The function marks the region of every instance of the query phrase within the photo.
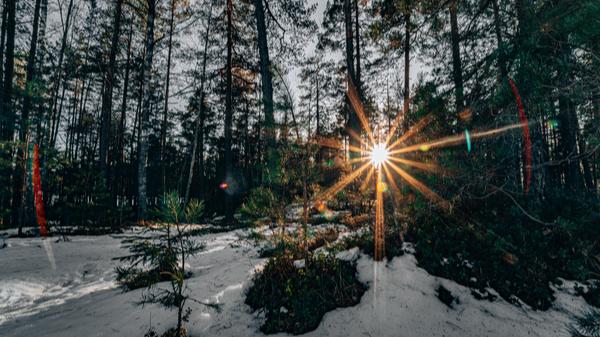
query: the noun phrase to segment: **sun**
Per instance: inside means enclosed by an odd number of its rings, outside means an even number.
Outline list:
[[[371,162],[376,168],[380,168],[383,163],[387,162],[389,156],[389,152],[387,149],[385,144],[381,143],[379,143],[374,146],[371,151],[370,156]]]

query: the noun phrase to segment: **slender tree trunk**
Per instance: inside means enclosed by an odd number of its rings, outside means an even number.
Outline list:
[[[128,36],[127,51],[124,80],[123,81],[123,93],[121,107],[121,111],[117,135],[117,150],[116,154],[117,162],[117,168],[121,174],[117,175],[120,177],[116,185],[116,192],[118,193],[123,191],[123,185],[125,172],[122,172],[124,160],[124,147],[125,129],[127,106],[129,84],[131,53],[133,26],[133,18],[130,24]]]
[[[23,193],[26,179],[25,168],[26,153],[28,150],[25,146],[28,142],[29,116],[29,111],[31,104],[31,97],[33,94],[33,82],[35,75],[35,66],[40,5],[41,0],[36,0],[34,10],[34,16],[26,71],[25,94],[21,118],[19,134],[19,142],[22,146],[17,147],[17,164],[15,168],[13,191],[13,200],[16,204],[12,211],[16,212],[13,216],[14,221],[19,224],[18,235],[22,234],[24,207],[24,197]]]
[[[453,79],[455,86],[456,112],[458,115],[464,109],[464,93],[461,58],[460,53],[460,35],[458,27],[457,10],[458,0],[451,0],[450,5],[451,36],[453,72]]]
[[[273,107],[273,93],[271,67],[269,56],[266,25],[265,20],[265,14],[263,4],[263,0],[254,0],[255,12],[255,17],[257,25],[258,41],[260,62],[262,97],[265,116],[265,136],[267,151],[266,182],[269,184],[273,183],[277,176],[278,172],[278,160],[275,135],[275,125]]]
[[[360,37],[359,6],[359,0],[354,0],[355,28],[355,33],[356,55],[356,80],[355,85],[359,94],[362,95],[362,91],[361,68],[361,58]]]
[[[168,121],[170,77],[172,54],[172,44],[174,25],[175,0],[171,0],[169,27],[167,62],[165,90],[165,100],[164,104],[163,117],[161,125],[160,144],[160,157],[161,179],[161,190],[164,196],[166,191],[166,172],[165,157]]]
[[[316,135],[319,136],[321,135],[321,126],[320,105],[320,95],[319,76],[320,70],[318,64],[315,75],[315,79],[316,93],[315,91],[316,97],[316,102],[315,100],[316,106]],[[321,152],[320,150],[319,153]]]
[[[347,72],[349,79],[355,86],[357,82],[354,65],[353,27],[352,22],[351,0],[344,0],[343,7],[345,22],[345,52]],[[346,105],[348,117],[348,124],[350,149],[350,158],[353,159],[360,155],[355,149],[360,148],[360,140],[355,138],[361,134],[358,116],[351,106],[348,98],[346,98]]]
[[[148,139],[151,128],[150,120],[151,102],[151,70],[153,62],[154,40],[154,22],[156,13],[155,0],[148,0],[147,5],[148,9],[146,21],[146,53],[143,68],[144,73],[143,80],[144,89],[143,90],[143,105],[140,117],[140,130],[138,148],[138,220],[142,221],[146,218],[147,204],[147,171],[148,149]]]
[[[42,0],[40,11],[40,18],[38,38],[39,49],[38,56],[39,61],[37,65],[43,65],[45,62],[45,57],[47,52],[46,47],[46,28],[48,8],[48,0]],[[36,126],[36,137],[35,142],[41,147],[43,146],[44,138],[44,133],[42,128],[43,124],[43,116],[46,104],[44,95],[41,95],[38,99],[38,103],[36,107],[36,113],[37,117]],[[40,80],[43,80],[43,67],[39,67],[40,75],[39,73]],[[45,183],[45,179],[43,183]]]
[[[38,35],[40,12],[40,8],[41,0],[36,0],[34,10],[34,15],[31,38],[28,57],[25,89],[21,119],[20,141],[24,142],[27,137],[29,126],[29,114],[31,106],[32,97],[35,93],[33,87],[35,86],[33,82],[36,80],[36,62]]]
[[[410,94],[410,47],[411,31],[410,27],[411,23],[411,14],[408,8],[405,14],[405,28],[404,51],[404,82],[403,105],[403,114],[405,118],[408,112],[409,108]]]
[[[501,28],[500,16],[498,2],[497,0],[492,0],[492,4],[494,17],[494,25],[496,38],[497,42],[498,56],[498,68],[499,66],[501,80],[499,82],[503,84],[508,75],[506,63],[505,53],[503,43]]]
[[[2,19],[2,23],[0,27],[0,104],[2,101],[3,83],[4,73],[3,69],[4,61],[4,50],[6,39],[7,22],[8,8],[8,0],[4,0],[3,2]],[[4,123],[0,124],[0,136],[3,135]]]
[[[17,0],[6,0],[5,4],[7,12],[6,23],[6,49],[4,53],[4,68],[3,85],[0,98],[0,107],[2,111],[3,124],[5,125],[1,139],[7,141],[13,140],[16,117],[12,104],[12,95],[14,71],[15,34],[16,24],[16,4]]]
[[[199,144],[200,143],[199,159],[203,165],[204,145],[204,95],[205,97],[204,89],[206,78],[206,68],[208,56],[208,50],[210,34],[213,4],[213,2],[211,1],[204,39],[204,48],[202,62],[202,69],[200,81],[200,93],[199,112],[196,121],[194,133],[194,137],[191,156],[185,195],[185,204],[189,203],[191,187],[194,173],[194,167],[197,155]],[[201,181],[201,189],[203,189],[202,183],[203,185],[204,169],[202,164],[199,170]]]
[[[58,94],[60,87],[62,76],[62,67],[67,41],[73,7],[73,0],[70,0],[67,11],[65,20],[65,24],[63,28],[63,34],[61,40],[61,45],[58,58],[58,62],[56,67],[53,88],[50,103],[52,124],[49,130],[51,133],[49,146],[54,148],[56,139],[55,132],[60,124],[60,112],[57,112],[57,108]],[[63,86],[62,95],[63,100],[65,90]],[[62,100],[61,101],[61,108],[62,106]]]
[[[233,116],[232,85],[232,64],[233,42],[233,28],[232,15],[233,7],[232,0],[227,0],[227,7],[226,12],[227,20],[227,40],[226,75],[226,104],[225,111],[224,134],[224,146],[225,174],[226,180],[232,179],[233,169],[231,144],[232,140],[232,120]],[[225,203],[226,223],[231,224],[233,221],[233,200],[229,190],[225,190]]]
[[[114,77],[116,62],[116,57],[119,47],[119,42],[122,13],[122,8],[123,0],[114,0],[114,11],[112,33],[112,38],[108,66],[105,70],[104,83],[104,92],[102,97],[101,116],[100,151],[100,168],[106,185],[111,185],[110,176],[109,147],[110,143],[110,132],[112,121],[112,105]]]

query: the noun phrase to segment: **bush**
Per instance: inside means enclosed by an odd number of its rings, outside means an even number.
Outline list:
[[[269,188],[261,187],[252,190],[247,198],[246,202],[243,203],[240,209],[241,214],[246,217],[253,220],[261,219],[266,217],[270,219],[283,219],[283,213],[282,208],[275,195]]]
[[[572,337],[600,337],[600,310],[594,309],[586,312],[579,316],[572,317],[575,322],[569,326],[569,331]]]
[[[364,253],[372,257],[374,256],[375,243],[372,230],[358,235],[352,235],[345,238],[341,244],[340,250],[344,250],[357,247]],[[404,255],[402,235],[399,229],[395,227],[387,227],[385,234],[385,255],[388,261],[390,261],[395,257]]]
[[[415,213],[410,235],[415,238],[416,256],[420,265],[432,274],[452,279],[459,283],[486,293],[485,288],[492,287],[507,301],[517,303],[517,298],[534,308],[544,310],[548,309],[555,299],[550,284],[559,282],[557,277],[579,280],[589,277],[591,272],[584,254],[584,245],[580,236],[574,231],[559,225],[544,227],[514,219],[510,225],[497,223],[487,218],[485,227],[454,216],[430,211],[422,214]]]
[[[168,194],[163,198],[160,209],[156,210],[156,215],[162,222],[158,224],[159,233],[147,233],[151,235],[127,239],[124,244],[129,248],[130,255],[121,257],[121,261],[128,262],[130,266],[117,268],[117,280],[126,289],[146,287],[147,291],[143,296],[140,304],[152,303],[159,304],[170,310],[175,309],[177,313],[177,327],[162,336],[171,336],[182,337],[185,333],[183,323],[188,321],[191,309],[185,307],[188,299],[210,306],[214,305],[199,302],[187,294],[187,287],[185,279],[190,276],[190,272],[186,270],[186,259],[201,251],[204,246],[195,242],[190,236],[187,225],[196,221],[203,215],[204,203],[193,199],[187,205],[183,205],[179,196],[175,191]],[[169,281],[169,287],[160,288],[153,285],[160,281]]]
[[[306,258],[305,267],[297,268],[294,264],[294,260],[286,256],[280,256],[269,259],[263,271],[255,276],[252,287],[247,291],[246,303],[254,310],[260,310],[265,312],[265,321],[260,330],[266,334],[281,332],[300,334],[316,329],[325,313],[339,307],[346,307],[356,305],[366,290],[365,286],[358,281],[355,265],[348,262],[340,261],[331,256],[319,255]]]

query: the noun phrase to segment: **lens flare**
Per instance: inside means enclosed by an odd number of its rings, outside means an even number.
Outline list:
[[[389,154],[388,150],[386,148],[385,144],[381,143],[375,145],[371,151],[370,157],[373,165],[378,168],[388,160]]]
[[[524,109],[514,83],[509,80],[518,102],[520,123],[508,125],[489,130],[473,130],[437,139],[429,139],[417,144],[407,144],[412,137],[420,134],[422,130],[434,120],[433,114],[430,113],[411,126],[408,130],[400,134],[396,132],[405,118],[406,110],[395,119],[392,127],[388,129],[387,135],[382,133],[376,135],[372,132],[379,129],[371,127],[358,93],[349,76],[348,78],[347,95],[352,109],[362,126],[362,130],[347,129],[348,135],[361,145],[351,146],[335,139],[316,138],[311,141],[321,146],[362,154],[346,160],[352,166],[352,170],[341,177],[335,184],[319,194],[313,200],[315,208],[322,213],[327,213],[326,201],[332,198],[357,179],[364,177],[359,190],[364,193],[370,191],[368,187],[374,181],[375,203],[375,222],[373,226],[374,242],[374,261],[381,261],[385,255],[385,224],[384,193],[388,194],[397,202],[401,199],[410,202],[415,198],[411,191],[405,199],[398,183],[402,181],[408,187],[424,196],[441,209],[452,211],[452,205],[406,170],[413,169],[439,174],[446,174],[447,170],[436,164],[414,160],[410,154],[418,151],[425,152],[466,144],[468,153],[472,151],[475,140],[497,136],[515,129],[523,129],[525,141],[525,192],[527,192],[531,175],[531,145],[528,128],[529,124],[524,113]],[[469,108],[460,115],[461,119],[469,121],[473,113]],[[403,154],[409,155],[407,159]]]

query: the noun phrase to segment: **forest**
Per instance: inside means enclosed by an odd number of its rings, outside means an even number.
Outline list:
[[[231,336],[279,333],[340,336],[600,336],[600,0],[1,0],[0,57],[0,241],[0,310],[0,336],[27,336],[48,325],[48,336]]]

